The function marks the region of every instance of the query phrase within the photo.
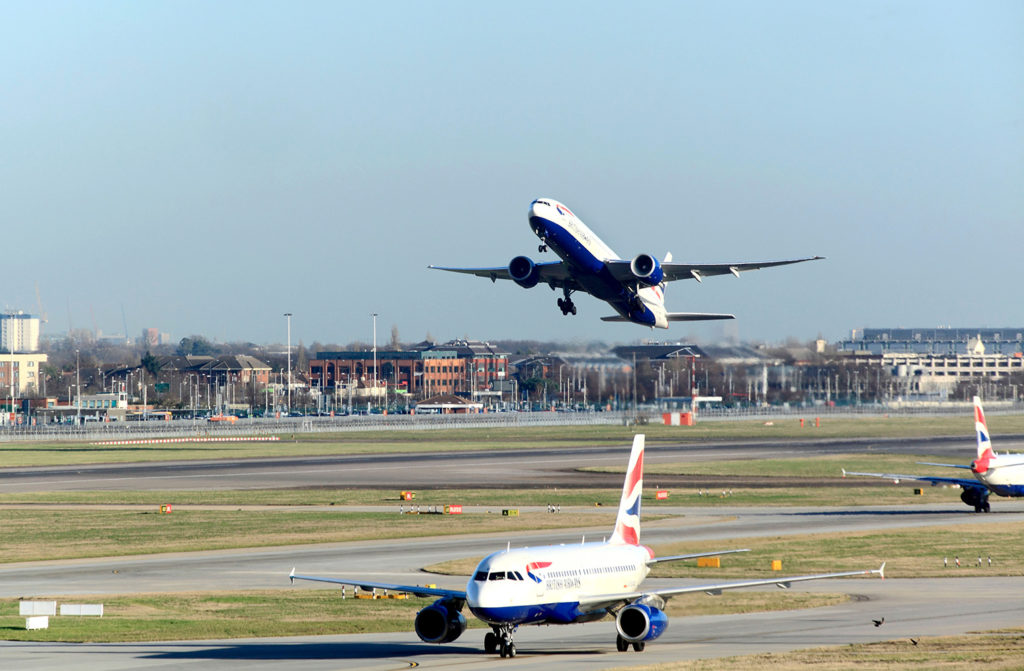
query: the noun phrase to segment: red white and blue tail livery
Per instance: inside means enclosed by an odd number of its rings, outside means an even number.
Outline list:
[[[609,541],[506,549],[488,555],[477,566],[464,591],[366,581],[356,578],[303,576],[292,571],[290,578],[358,586],[364,589],[383,589],[439,598],[417,614],[412,628],[423,642],[446,643],[456,640],[466,629],[463,607],[492,628],[483,639],[484,652],[509,657],[517,655],[512,633],[521,625],[583,623],[599,620],[610,614],[616,618],[616,649],[640,651],[665,631],[669,621],[664,609],[665,601],[676,595],[699,592],[717,594],[724,590],[765,585],[789,586],[792,582],[874,574],[883,575],[884,564],[879,569],[647,590],[640,586],[654,563],[748,551],[741,549],[716,551],[656,558],[652,550],[639,544],[644,444],[644,435],[635,436],[613,533]]]
[[[639,545],[640,529],[640,513],[643,477],[644,435],[636,435],[634,441],[622,493],[614,531],[609,543],[617,545]]]
[[[926,462],[918,462],[924,465],[940,466],[973,471],[974,479],[937,476],[925,476],[884,473],[863,473],[843,471],[844,475],[868,476],[890,479],[897,483],[904,480],[929,482],[933,485],[959,485],[962,489],[961,498],[964,503],[975,508],[976,512],[990,512],[989,493],[1005,497],[1024,497],[1024,454],[996,454],[993,449],[981,399],[974,396],[974,415],[977,438],[977,456],[969,465]]]
[[[556,301],[563,315],[576,314],[578,309],[570,296],[579,290],[608,303],[618,314],[602,317],[603,321],[635,323],[653,328],[668,328],[670,322],[733,319],[733,314],[684,312],[668,312],[665,306],[665,287],[668,282],[690,278],[700,282],[706,277],[730,274],[738,277],[741,272],[820,259],[816,256],[790,260],[776,261],[703,264],[674,263],[670,253],[661,262],[652,254],[640,253],[631,260],[621,258],[566,206],[550,198],[540,198],[531,203],[528,219],[531,229],[540,240],[538,252],[554,251],[560,261],[537,262],[524,255],[516,256],[505,266],[481,267],[455,267],[429,266],[430,268],[485,277],[493,280],[511,280],[527,290],[541,284],[563,291],[563,297]]]

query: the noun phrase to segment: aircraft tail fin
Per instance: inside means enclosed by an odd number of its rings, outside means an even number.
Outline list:
[[[976,396],[973,399],[974,403],[975,425],[977,436],[977,458],[972,465],[972,470],[977,473],[983,473],[988,470],[990,461],[994,455],[991,445],[991,440],[980,397]]]
[[[619,545],[639,545],[640,531],[640,516],[643,475],[643,457],[645,446],[645,434],[637,434],[634,439],[626,473],[615,527],[609,543]]]

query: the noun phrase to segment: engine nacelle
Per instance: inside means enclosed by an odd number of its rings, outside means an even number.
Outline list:
[[[516,256],[510,262],[508,267],[510,275],[515,282],[522,287],[527,289],[532,288],[538,284],[539,280],[539,273],[534,262],[529,258],[525,256]]]
[[[660,636],[667,629],[668,617],[664,612],[656,608],[640,603],[634,603],[620,610],[616,618],[616,628],[621,637],[630,643],[653,640]]]
[[[648,254],[639,254],[631,261],[630,266],[632,272],[639,282],[649,287],[657,286],[663,281],[664,277],[663,269],[657,259]]]
[[[440,599],[417,613],[414,625],[415,632],[423,642],[434,643],[449,643],[454,641],[466,630],[467,622],[461,611],[461,603],[456,604],[450,600]]]
[[[977,508],[984,505],[987,502],[988,494],[987,490],[977,487],[965,487],[961,494],[961,500],[969,506]]]

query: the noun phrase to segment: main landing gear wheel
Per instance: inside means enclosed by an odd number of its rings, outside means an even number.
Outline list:
[[[538,252],[542,253],[547,252],[548,248],[546,244],[540,244],[538,247]]]
[[[644,651],[645,647],[645,641],[638,641],[631,644],[635,652],[640,652]]]
[[[509,642],[508,644],[502,643],[500,647],[500,656],[503,658],[514,658],[517,653],[514,643]]]
[[[570,298],[571,292],[568,288],[563,288],[564,297],[557,300],[557,304],[562,312],[563,316],[570,314],[575,315],[577,314],[577,310],[575,304]]]
[[[485,635],[484,644],[485,653],[489,654],[493,654],[498,651],[499,639],[498,637],[494,632],[489,632]]]
[[[621,635],[618,635],[616,639],[616,645],[617,651],[622,652],[626,652],[629,648],[629,642],[624,639]]]

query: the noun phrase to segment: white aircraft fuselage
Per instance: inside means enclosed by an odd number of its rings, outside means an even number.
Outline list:
[[[536,199],[531,205],[529,213],[529,225],[539,239],[568,265],[577,282],[590,294],[609,303],[622,317],[634,323],[659,328],[668,328],[667,312],[664,303],[664,284],[651,287],[639,287],[634,291],[630,291],[613,275],[608,266],[608,262],[620,259],[615,252],[564,205],[553,199]]]
[[[481,561],[467,586],[467,606],[476,617],[489,624],[566,624],[602,618],[607,612],[607,608],[586,609],[585,603],[588,595],[634,592],[649,573],[648,561],[654,557],[653,552],[644,546],[597,543],[580,544],[504,550],[490,555]]]

